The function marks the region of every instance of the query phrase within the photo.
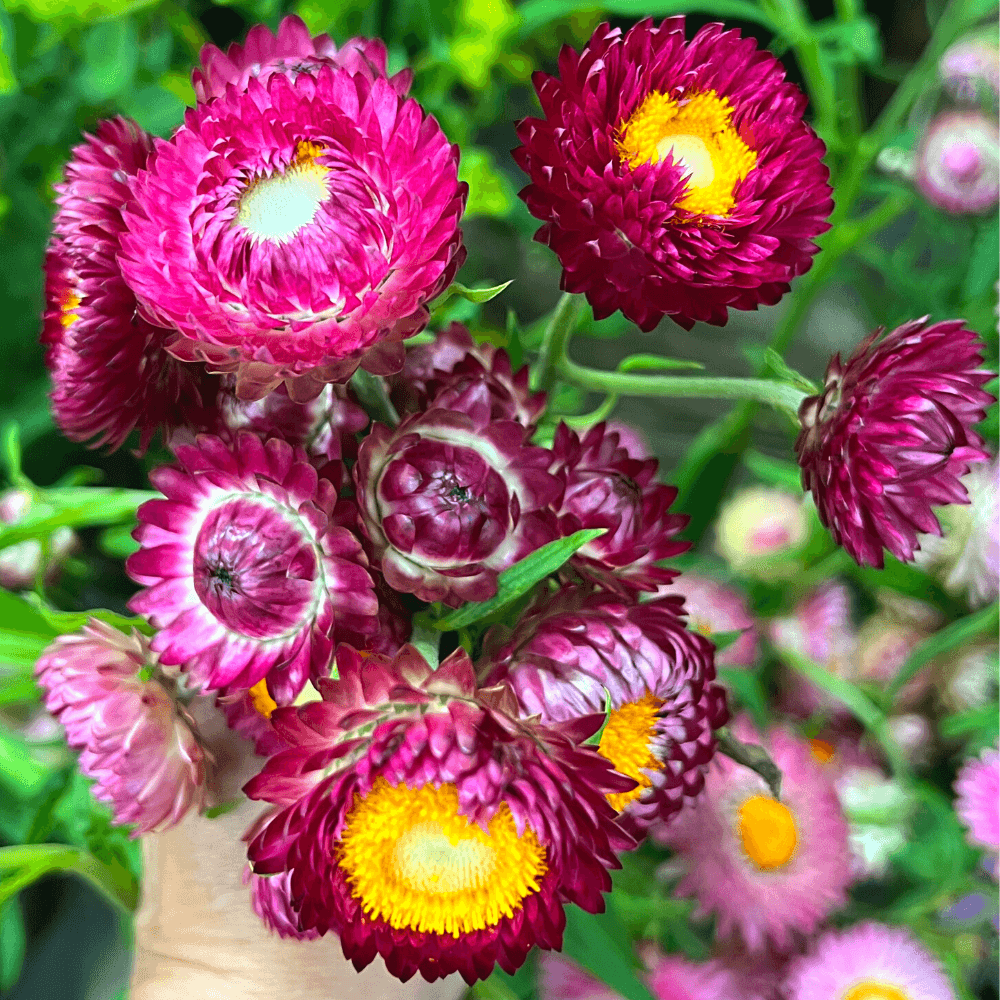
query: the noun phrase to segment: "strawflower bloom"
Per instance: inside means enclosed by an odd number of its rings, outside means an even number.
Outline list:
[[[186,425],[204,429],[209,422],[218,380],[206,375],[201,365],[185,365],[166,353],[165,346],[172,333],[136,314],[136,298],[123,277],[119,261],[124,224],[121,210],[129,196],[129,179],[148,163],[154,139],[128,119],[118,117],[101,122],[95,134],[74,149],[62,184],[56,185],[57,210],[53,221],[54,233],[46,258],[46,307],[41,338],[53,380],[52,411],[57,424],[68,438],[116,449],[138,428],[140,449],[144,451],[156,431]]]
[[[319,477],[303,451],[273,437],[265,445],[255,435],[243,431],[232,445],[208,434],[176,450],[179,465],[154,469],[149,479],[165,496],[140,506],[135,537],[142,547],[125,564],[131,577],[146,588],[129,601],[132,610],[145,615],[159,631],[151,642],[163,663],[181,666],[194,684],[208,690],[251,687],[267,676],[272,696],[283,705],[292,700],[308,678],[326,675],[339,630],[367,633],[374,631],[378,607],[358,537],[334,521],[336,495],[333,485]]]
[[[442,601],[454,607],[465,601],[483,601],[496,594],[498,574],[522,557],[556,537],[556,526],[547,506],[558,499],[561,483],[547,471],[552,456],[546,449],[526,445],[524,427],[510,420],[490,422],[488,410],[477,410],[478,420],[465,413],[434,408],[408,417],[395,430],[376,423],[361,446],[354,474],[363,529],[371,544],[375,562],[391,588],[429,602]]]
[[[390,973],[405,982],[418,972],[429,982],[457,971],[470,983],[489,976],[496,963],[508,973],[517,970],[534,944],[548,950],[561,948],[566,900],[592,912],[603,909],[602,893],[611,888],[607,869],[620,866],[614,854],[635,844],[617,825],[605,795],[632,786],[594,751],[579,745],[600,727],[600,715],[552,727],[513,718],[513,701],[499,689],[477,691],[471,662],[461,649],[434,670],[408,645],[393,660],[340,646],[337,659],[339,679],[318,681],[323,700],[300,708],[275,710],[271,720],[290,747],[272,757],[244,789],[251,798],[268,800],[276,807],[249,835],[248,856],[257,875],[291,872],[289,896],[299,932],[338,933],[344,954],[359,971],[381,954]]]
[[[783,990],[789,1000],[955,1000],[955,995],[939,964],[912,935],[907,929],[868,922],[839,931],[829,931],[814,943],[808,954],[798,959],[791,968]]]
[[[624,34],[602,23],[580,54],[567,47],[560,53],[558,77],[537,72],[533,78],[544,117],[524,119],[516,129],[523,145],[513,154],[532,182],[520,193],[532,214],[543,222],[534,239],[551,246],[563,266],[562,288],[586,295],[598,320],[618,310],[646,331],[667,315],[689,330],[696,320],[724,325],[728,308],[751,309],[780,300],[792,278],[808,270],[832,206],[823,144],[803,119],[807,99],[786,80],[782,64],[737,32],[709,23],[686,43],[684,17],[674,17],[657,26],[645,19]]]
[[[631,833],[640,834],[653,822],[667,823],[687,800],[694,799],[703,789],[705,768],[717,748],[713,732],[728,719],[724,689],[714,683],[713,645],[702,635],[686,629],[681,598],[670,596],[639,605],[610,593],[569,586],[522,619],[506,642],[496,631],[488,638],[489,660],[487,683],[509,684],[525,717],[539,716],[543,722],[562,722],[604,710],[609,698],[611,710],[597,750],[621,772],[636,781],[635,789],[610,797],[613,805],[624,812],[620,821]]]
[[[266,877],[254,874],[248,865],[243,872],[243,883],[250,886],[251,904],[254,911],[269,929],[283,939],[288,938],[299,940],[314,940],[320,936],[315,929],[300,931],[298,925],[298,917],[291,904],[290,895],[291,874],[286,872]]]
[[[720,509],[715,526],[716,550],[736,573],[768,579],[793,574],[800,567],[789,559],[808,537],[809,525],[801,497],[771,487],[749,487],[733,494]]]
[[[432,118],[362,60],[350,66],[322,65],[315,74],[277,72],[189,111],[184,123],[169,141],[157,140],[148,165],[131,181],[132,199],[124,214],[128,231],[122,238],[121,265],[147,319],[178,328],[166,348],[183,361],[205,360],[213,371],[236,373],[237,394],[244,399],[260,399],[284,380],[293,399],[304,402],[317,395],[325,382],[345,382],[359,365],[381,375],[401,369],[404,356],[402,340],[423,328],[429,316],[426,304],[448,285],[465,256],[459,225],[467,190],[457,179],[458,153]]]
[[[969,502],[961,481],[971,464],[989,457],[972,425],[983,419],[992,397],[981,388],[993,375],[980,367],[982,346],[975,335],[959,320],[930,324],[926,318],[906,323],[883,337],[881,327],[861,343],[845,364],[837,354],[828,365],[822,394],[805,399],[798,410],[802,430],[795,444],[804,488],[812,492],[820,517],[838,543],[861,565],[884,566],[883,547],[903,561],[913,561],[920,532],[942,533],[931,506]]]
[[[995,39],[968,37],[959,40],[949,47],[939,61],[939,74],[946,88],[957,100],[976,103],[981,86],[985,84],[992,92],[994,99],[1000,94],[1000,52]]]
[[[270,722],[271,715],[278,704],[272,696],[265,677],[248,689],[236,687],[221,691],[216,698],[216,707],[223,713],[228,727],[252,743],[257,754],[261,756],[268,756],[282,748],[284,743],[275,731]]]
[[[566,536],[585,528],[604,528],[606,532],[577,550],[566,566],[604,587],[621,592],[652,591],[676,578],[678,571],[655,565],[659,561],[687,550],[691,543],[675,538],[688,522],[688,516],[668,512],[677,495],[676,488],[655,482],[658,459],[632,456],[620,443],[619,434],[600,422],[581,437],[564,423],[557,428],[552,446],[552,470],[566,482],[563,497],[557,509],[561,534]]]
[[[783,775],[780,801],[775,800],[761,776],[718,754],[706,777],[704,796],[684,809],[668,826],[653,831],[656,838],[678,852],[686,873],[675,890],[679,895],[696,897],[701,915],[714,913],[719,939],[740,938],[751,952],[763,951],[769,943],[782,951],[792,948],[798,935],[809,935],[829,913],[846,903],[846,888],[850,884],[848,830],[834,786],[813,757],[807,742],[779,728],[772,729],[762,743]],[[731,728],[737,737],[750,742],[757,738],[752,726],[740,717]]]
[[[206,757],[189,716],[177,700],[174,683],[158,669],[147,639],[135,630],[128,636],[98,619],[93,619],[78,633],[58,636],[43,652],[34,669],[47,709],[60,721],[70,747],[81,751],[78,764],[82,773],[95,780],[93,796],[111,806],[116,824],[136,824],[133,836],[166,829],[178,823],[191,808],[202,809],[206,800]],[[151,673],[148,681],[140,677],[140,670]]]
[[[930,203],[950,213],[959,214],[982,212],[995,205],[1000,197],[1000,130],[995,117],[990,118],[977,111],[950,111],[940,115],[932,121],[923,137],[915,162],[915,181],[919,190]]]
[[[226,95],[229,85],[242,92],[247,90],[252,78],[264,85],[275,72],[293,80],[302,72],[315,76],[322,66],[334,66],[375,77],[386,77],[387,50],[382,39],[351,38],[339,48],[327,35],[311,36],[305,24],[298,16],[288,15],[280,22],[276,36],[263,24],[251,28],[243,45],[233,43],[225,53],[212,44],[205,45],[200,52],[201,68],[193,70],[192,81],[198,102],[206,102]],[[412,81],[412,71],[405,69],[388,80],[400,97],[405,97]]]
[[[984,750],[978,758],[972,758],[965,762],[959,773],[955,783],[956,800],[955,809],[960,820],[967,830],[967,838],[972,844],[994,851],[1000,850],[1000,755],[995,747]]]

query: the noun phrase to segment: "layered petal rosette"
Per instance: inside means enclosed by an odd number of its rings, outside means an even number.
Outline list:
[[[562,288],[586,295],[598,319],[619,309],[644,330],[651,330],[666,314],[687,329],[697,320],[724,325],[728,308],[749,309],[779,301],[793,278],[809,269],[832,206],[823,144],[803,119],[807,98],[788,81],[780,62],[737,31],[709,23],[686,43],[684,17],[674,17],[657,26],[648,18],[625,33],[602,23],[580,54],[566,46],[560,54],[558,77],[537,72],[533,78],[544,117],[524,119],[516,129],[523,145],[513,154],[531,180],[521,195],[533,215],[544,222],[534,238],[554,249],[563,267]]]
[[[139,526],[133,534],[142,547],[125,564],[131,577],[146,588],[130,600],[132,610],[144,614],[159,631],[151,643],[164,663],[179,665],[197,685],[208,690],[251,687],[266,677],[273,700],[288,705],[308,678],[326,675],[340,630],[367,633],[374,631],[378,606],[360,542],[351,531],[331,521],[337,496],[331,483],[318,477],[304,452],[277,438],[264,442],[244,431],[231,446],[211,435],[201,435],[195,444],[177,447],[178,465],[156,468],[149,478],[166,498],[149,501],[138,510]]]
[[[381,954],[390,973],[405,981],[418,972],[431,981],[458,971],[469,983],[489,976],[495,964],[513,973],[533,946],[560,949],[564,924],[563,904],[570,900],[591,913],[603,909],[602,892],[610,890],[609,868],[619,867],[615,854],[634,843],[617,825],[605,795],[632,787],[598,753],[579,745],[601,725],[599,716],[550,727],[514,719],[509,693],[476,691],[471,661],[461,649],[434,670],[408,645],[392,660],[339,647],[339,680],[320,680],[322,701],[272,714],[277,731],[289,742],[245,787],[246,794],[277,806],[252,833],[247,854],[258,875],[290,873],[290,905],[297,915],[296,932],[338,933],[344,953],[360,971]]]
[[[201,67],[192,72],[192,82],[198,101],[205,102],[225,96],[229,85],[242,92],[247,89],[252,78],[263,84],[277,72],[293,81],[301,73],[316,74],[321,67],[329,65],[368,75],[372,78],[388,76],[386,68],[387,50],[382,39],[351,38],[340,47],[325,34],[312,37],[304,22],[297,15],[289,15],[282,20],[275,35],[266,25],[257,25],[250,29],[243,45],[233,43],[224,53],[214,45],[205,45],[200,52]],[[412,81],[412,71],[406,69],[388,79],[401,98],[407,94]]]
[[[981,388],[994,374],[981,368],[983,347],[974,333],[957,320],[928,325],[927,317],[904,324],[882,338],[882,327],[862,342],[845,364],[836,354],[829,364],[822,393],[805,399],[798,410],[802,429],[795,444],[804,488],[812,492],[820,518],[834,537],[860,565],[884,566],[883,547],[901,560],[910,561],[919,547],[918,533],[942,534],[932,506],[970,502],[961,480],[973,463],[990,457],[972,426],[985,417],[985,408],[994,398]]]
[[[678,572],[655,564],[688,549],[691,543],[675,538],[688,522],[688,516],[668,512],[678,493],[675,488],[654,482],[659,460],[651,457],[635,458],[619,443],[619,435],[600,422],[581,437],[563,423],[557,428],[552,447],[554,471],[565,480],[565,491],[558,509],[560,531],[565,537],[583,528],[605,528],[605,533],[578,549],[568,564],[581,575],[609,589],[623,592],[652,591],[676,577]]]
[[[34,670],[47,709],[60,721],[70,747],[81,751],[78,764],[82,773],[95,780],[93,796],[111,806],[116,824],[136,824],[133,836],[169,828],[179,822],[190,809],[204,807],[206,788],[206,757],[192,721],[176,697],[175,684],[158,669],[147,639],[135,630],[128,636],[98,619],[93,619],[78,633],[58,636],[43,652]],[[150,673],[149,679],[140,678],[141,670]]]
[[[599,752],[637,784],[633,790],[612,796],[612,804],[623,812],[621,822],[630,832],[641,833],[654,821],[668,822],[688,799],[693,799],[702,791],[705,769],[717,749],[713,731],[728,720],[725,692],[714,680],[713,646],[703,635],[686,630],[681,597],[668,597],[638,605],[615,595],[579,588],[567,588],[522,619],[506,642],[494,631],[486,645],[494,648],[487,683],[506,683],[512,688],[524,717],[539,716],[543,722],[561,722],[604,710],[609,697],[611,710],[600,741]]]
[[[977,110],[946,111],[933,120],[922,138],[915,165],[915,182],[919,190],[932,205],[954,214],[979,213],[994,207],[1000,197],[1000,132],[995,115],[985,115]]]
[[[154,139],[131,121],[120,117],[103,121],[95,133],[74,149],[63,184],[56,185],[57,210],[53,221],[54,233],[46,258],[46,305],[41,338],[53,380],[52,409],[56,422],[69,439],[117,448],[138,428],[141,450],[145,450],[155,432],[186,425],[204,429],[209,423],[218,380],[206,375],[202,366],[182,364],[163,350],[173,332],[151,323],[136,313],[136,298],[123,277],[118,258],[124,226],[122,209],[129,196],[128,180],[147,164]]]
[[[955,809],[960,820],[967,831],[967,839],[973,844],[994,851],[1000,850],[1000,753],[995,745],[982,751],[978,758],[973,758],[965,762],[959,773],[955,783],[956,800]]]
[[[167,348],[181,360],[205,360],[213,371],[235,372],[239,397],[257,400],[285,380],[292,398],[303,402],[317,395],[325,382],[345,382],[359,365],[382,375],[402,368],[403,339],[422,329],[428,318],[426,303],[446,287],[465,257],[459,221],[468,189],[457,181],[458,151],[414,100],[403,98],[386,78],[346,67],[323,65],[314,75],[273,73],[263,85],[257,79],[187,113],[185,122],[169,141],[158,140],[149,162],[132,183],[133,200],[124,214],[129,232],[122,238],[122,268],[148,319],[178,328]]]
[[[269,929],[281,938],[292,938],[298,940],[314,940],[320,936],[315,929],[298,931],[298,917],[291,905],[290,892],[291,877],[289,872],[267,877],[254,874],[248,865],[243,874],[243,882],[250,886],[251,904],[254,911]]]
[[[483,601],[496,594],[498,573],[557,535],[554,518],[546,508],[560,498],[560,481],[548,471],[551,452],[525,444],[525,429],[514,421],[478,422],[467,414],[434,408],[408,417],[394,430],[377,423],[362,443],[354,473],[363,528],[370,542],[375,560],[390,587],[402,593],[411,593],[425,601],[442,601],[454,607],[465,601]]]

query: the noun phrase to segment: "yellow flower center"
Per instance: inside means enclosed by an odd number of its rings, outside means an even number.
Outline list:
[[[324,152],[324,147],[315,143],[300,141],[296,147],[295,157],[283,172],[256,179],[249,184],[241,197],[236,222],[258,239],[281,243],[288,241],[305,226],[312,222],[320,205],[331,196],[325,179],[330,169],[315,159]]]
[[[82,300],[80,295],[72,290],[68,290],[60,307],[60,320],[64,329],[68,330],[76,320],[78,316],[77,310],[80,305]]]
[[[621,811],[631,802],[641,797],[646,790],[652,786],[652,781],[645,772],[649,770],[660,771],[663,767],[663,763],[652,750],[657,714],[664,701],[649,693],[637,701],[624,704],[610,713],[597,751],[614,765],[617,771],[637,781],[639,786],[631,791],[607,794],[607,800],[617,811]]]
[[[835,749],[832,744],[819,738],[810,740],[810,751],[815,760],[821,764],[826,764],[835,756]]]
[[[843,1000],[911,1000],[910,994],[892,985],[872,980],[866,980],[854,986],[843,996]]]
[[[277,704],[271,697],[266,685],[266,679],[262,679],[248,690],[251,698],[254,709],[261,715],[269,719],[273,711],[277,708]]]
[[[792,858],[797,844],[797,831],[794,817],[788,807],[774,799],[758,794],[744,801],[739,810],[738,819],[738,830],[744,851],[760,871],[768,871],[782,867]]]
[[[726,216],[735,205],[734,188],[756,165],[756,153],[746,145],[730,122],[733,110],[728,100],[709,90],[678,100],[656,91],[651,92],[619,129],[622,156],[634,167],[644,163],[656,163],[668,157],[688,175],[687,192],[676,205],[695,214]]]
[[[488,832],[458,813],[458,791],[452,783],[418,788],[391,785],[379,777],[366,797],[355,803],[347,818],[336,858],[365,914],[383,920],[394,928],[458,936],[495,925],[504,917],[513,917],[527,895],[539,889],[539,881],[546,871],[546,852],[530,829],[518,836],[511,810],[503,803],[488,824]]]

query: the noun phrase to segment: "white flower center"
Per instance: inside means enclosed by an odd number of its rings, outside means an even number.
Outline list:
[[[708,146],[699,136],[686,134],[674,134],[663,137],[657,144],[657,152],[660,160],[664,160],[671,153],[674,164],[690,175],[689,185],[694,188],[706,187],[712,183],[715,177],[715,167]]]
[[[394,853],[399,876],[404,883],[413,889],[425,892],[455,892],[485,885],[494,869],[494,856],[488,845],[472,838],[455,841],[449,837],[438,823],[420,823],[404,833],[396,844]]]
[[[325,178],[330,169],[316,161],[316,156],[324,150],[314,143],[301,142],[297,145],[295,158],[284,171],[252,182],[241,197],[236,222],[258,239],[281,243],[288,241],[305,226],[313,221],[320,205],[331,196]]]

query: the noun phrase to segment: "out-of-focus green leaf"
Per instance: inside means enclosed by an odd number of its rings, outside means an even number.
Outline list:
[[[618,370],[625,373],[640,370],[669,370],[704,369],[705,365],[697,361],[662,357],[650,354],[637,354],[626,358],[618,366]]]
[[[913,787],[921,803],[912,821],[910,839],[906,846],[894,855],[893,862],[912,876],[935,887],[936,892],[946,891],[948,886],[961,880],[962,876],[975,865],[976,853],[965,843],[965,836],[949,799],[929,783],[921,781]]]
[[[801,492],[801,473],[799,468],[795,463],[775,458],[764,454],[754,449],[747,449],[743,454],[743,463],[756,477],[766,484],[796,493]]]
[[[184,101],[173,91],[157,85],[149,85],[121,95],[120,105],[123,112],[134,119],[146,130],[156,135],[164,135],[171,131],[182,119],[185,109]]]
[[[138,62],[138,41],[134,26],[130,19],[115,19],[98,24],[85,33],[83,44],[84,61],[76,81],[82,96],[89,103],[97,104],[124,92],[132,86]]]
[[[939,730],[942,737],[949,740],[960,739],[967,743],[968,752],[973,753],[996,742],[1000,731],[1000,718],[995,700],[986,705],[944,717],[940,721]]]
[[[968,300],[976,298],[984,293],[998,281],[998,259],[997,248],[1000,237],[1000,221],[995,213],[990,218],[980,223],[967,265],[963,290],[963,299]]]
[[[503,283],[485,288],[469,288],[458,282],[453,282],[432,305],[433,309],[437,310],[452,298],[457,296],[475,304],[482,304],[491,300],[504,291],[513,281],[507,281]]]
[[[627,1000],[655,1000],[649,990],[637,976],[638,968],[632,953],[632,947],[628,929],[613,908],[609,907],[603,914],[590,914],[571,904],[566,906],[566,926],[563,952]]]
[[[33,679],[27,676],[8,678],[0,671],[0,706],[38,701],[40,694],[39,690]]]
[[[14,795],[23,800],[32,798],[40,794],[47,782],[51,773],[51,769],[33,758],[27,744],[21,739],[0,726],[0,787],[7,793]]]
[[[451,61],[466,85],[478,89],[485,87],[489,81],[491,69],[501,57],[506,37],[514,31],[517,25],[517,17],[508,0],[462,0],[458,13],[458,31],[451,41],[450,49]]]
[[[465,627],[494,613],[523,595],[547,576],[556,571],[580,548],[605,533],[606,528],[581,529],[569,536],[549,542],[499,574],[497,594],[487,601],[467,603],[434,623],[434,627],[443,630],[454,630]]]
[[[496,217],[504,217],[509,214],[516,195],[510,182],[496,166],[492,155],[488,150],[474,147],[463,151],[459,172],[459,179],[469,184],[469,194],[465,216],[469,217],[477,215]]]
[[[5,993],[12,989],[19,977],[26,950],[26,935],[19,900],[11,899],[0,907],[0,992]]]
[[[768,726],[770,719],[765,692],[755,672],[749,670],[731,667],[718,666],[717,671],[719,679],[728,687],[743,706],[750,712],[756,726],[762,730]]]
[[[125,15],[158,5],[162,0],[5,0],[9,10],[19,10],[25,12],[35,21],[55,21],[70,19],[86,22],[96,22]]]
[[[99,537],[99,544],[103,552],[111,557],[124,560],[140,548],[139,543],[134,540],[131,534],[134,529],[134,524],[123,524],[104,530]]]

